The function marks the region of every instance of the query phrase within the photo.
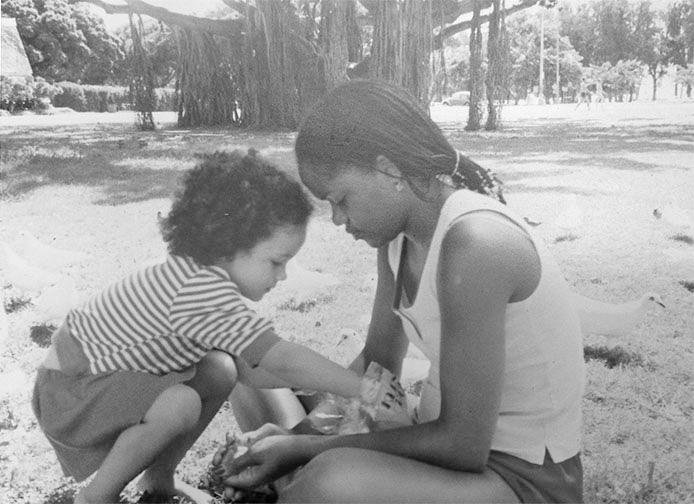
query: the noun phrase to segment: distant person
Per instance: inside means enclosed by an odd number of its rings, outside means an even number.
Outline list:
[[[420,104],[404,90],[379,81],[352,81],[336,87],[310,112],[301,125],[295,147],[301,180],[316,197],[331,204],[333,223],[377,250],[378,280],[365,347],[350,367],[361,374],[372,360],[399,374],[409,343],[418,347],[431,361],[430,373],[424,384],[413,425],[369,433],[334,436],[297,435],[279,427],[264,426],[248,435],[256,442],[230,466],[228,483],[243,488],[275,480],[299,467],[286,485],[278,484],[280,502],[582,502],[581,407],[584,382],[582,335],[568,284],[540,238],[536,239],[522,218],[504,205],[498,182],[492,174],[453,148]],[[247,409],[238,401],[236,407],[243,415],[255,404],[249,400]]]
[[[597,82],[599,83],[596,83],[596,88],[594,96],[591,100],[597,105],[604,103],[605,99],[605,97],[601,83]]]
[[[238,381],[264,387],[292,386],[327,391],[350,397],[358,395],[360,377],[307,348],[282,340],[276,335],[271,322],[250,310],[244,298],[257,301],[286,277],[285,266],[304,243],[311,205],[299,184],[253,154],[215,153],[186,174],[184,184],[161,228],[170,253],[165,262],[144,269],[108,287],[85,304],[70,311],[63,325],[54,333],[48,355],[38,371],[33,400],[35,415],[54,449],[65,473],[80,481],[97,472],[92,481],[77,494],[75,503],[118,503],[121,490],[143,470],[139,485],[146,491],[140,502],[170,502],[174,493],[188,491],[174,479],[175,468],[218,411]]]
[[[590,109],[591,99],[591,92],[586,82],[582,80],[579,90],[579,99],[575,108],[575,110],[579,108],[581,104],[585,103],[587,108]]]

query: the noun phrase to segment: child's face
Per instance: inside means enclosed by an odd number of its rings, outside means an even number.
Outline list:
[[[306,226],[288,225],[276,228],[269,238],[259,242],[251,249],[238,251],[232,259],[217,264],[228,272],[233,282],[237,284],[242,295],[254,301],[258,301],[280,281],[286,279],[286,264],[300,249],[306,239]]]

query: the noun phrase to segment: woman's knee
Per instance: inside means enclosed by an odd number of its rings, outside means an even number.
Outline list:
[[[322,453],[312,459],[308,464],[298,471],[290,484],[285,488],[280,497],[281,502],[352,502],[359,499],[358,493],[362,483],[361,471],[359,469],[362,450],[350,448],[335,448]]]
[[[198,362],[196,376],[190,381],[189,385],[195,388],[200,393],[203,398],[220,396],[225,397],[229,395],[237,382],[238,374],[237,369],[232,357],[225,352],[214,350],[207,353],[205,357]]]

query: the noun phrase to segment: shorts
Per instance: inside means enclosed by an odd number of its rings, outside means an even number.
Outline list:
[[[78,481],[84,480],[98,469],[121,433],[128,428],[139,423],[159,395],[170,386],[193,379],[196,370],[194,366],[183,371],[157,375],[141,372],[122,371],[96,374],[85,373],[69,375],[61,371],[42,367],[38,369],[32,401],[32,406],[38,422],[54,449],[64,473]]]
[[[543,465],[537,465],[511,455],[496,451],[492,451],[487,462],[487,467],[497,473],[513,490],[522,503],[583,503],[583,470],[579,452],[572,457],[559,463],[554,463],[546,450]]]

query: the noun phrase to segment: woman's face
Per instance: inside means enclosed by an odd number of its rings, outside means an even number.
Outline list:
[[[405,228],[406,216],[399,192],[395,189],[398,179],[376,170],[360,169],[356,167],[340,169],[331,178],[320,169],[315,169],[311,166],[303,166],[299,171],[301,180],[314,196],[331,204],[333,223],[337,226],[345,225],[345,230],[357,240],[363,240],[373,247],[378,248],[396,238]]]

